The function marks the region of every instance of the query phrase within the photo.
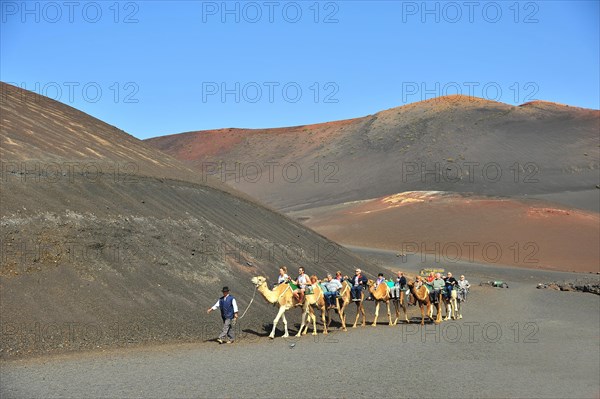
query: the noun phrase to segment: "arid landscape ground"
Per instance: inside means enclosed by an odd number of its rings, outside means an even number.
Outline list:
[[[463,96],[442,97],[354,119],[309,126],[260,130],[228,129],[172,135],[141,141],[110,125],[56,101],[1,83],[1,119],[0,239],[1,397],[285,397],[298,394],[320,397],[600,397],[600,296],[591,293],[537,288],[540,283],[581,281],[597,286],[600,278],[599,157],[600,112],[540,101],[515,106]],[[262,274],[274,282],[280,265],[286,265],[293,275],[300,265],[320,277],[337,270],[349,275],[360,266],[371,279],[382,271],[388,278],[400,269],[413,278],[422,268],[439,268],[465,275],[473,285],[461,319],[421,326],[418,307],[408,307],[411,323],[388,326],[380,311],[379,324],[341,331],[335,314],[330,335],[282,338],[280,328],[274,341],[267,338],[276,309],[255,292],[250,278]],[[219,296],[222,285],[229,285],[246,315],[237,325],[239,339],[232,346],[215,343],[221,318],[205,312]],[[300,310],[289,311],[291,333],[299,328]],[[366,301],[367,323],[373,320],[374,304]],[[489,281],[504,281],[509,288],[491,287]],[[347,317],[353,320],[356,310],[351,304]]]

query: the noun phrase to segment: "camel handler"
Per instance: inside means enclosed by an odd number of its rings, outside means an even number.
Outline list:
[[[217,301],[215,305],[207,310],[207,313],[220,308],[223,321],[223,329],[217,340],[220,344],[226,343],[228,344],[233,343],[235,338],[234,329],[238,316],[238,308],[236,300],[233,296],[229,295],[229,288],[225,285],[222,290],[223,296]],[[228,338],[228,340],[224,339]]]

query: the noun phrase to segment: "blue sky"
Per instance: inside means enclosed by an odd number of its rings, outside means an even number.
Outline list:
[[[228,127],[258,128],[300,125],[362,116],[440,95],[459,92],[513,104],[539,99],[596,109],[600,108],[599,1],[458,1],[454,2],[390,1],[124,1],[26,2],[1,0],[0,79],[46,95],[99,118],[142,139],[186,131]]]

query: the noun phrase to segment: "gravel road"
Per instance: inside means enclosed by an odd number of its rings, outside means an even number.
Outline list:
[[[593,294],[534,289],[538,279],[556,279],[570,274],[521,269],[452,265],[456,273],[469,272],[474,286],[460,321],[447,321],[438,326],[431,324],[422,327],[415,323],[388,326],[380,316],[378,327],[360,327],[344,333],[334,328],[331,334],[284,339],[279,336],[273,341],[242,326],[243,333],[234,345],[220,345],[212,342],[144,347],[7,361],[1,364],[1,398],[103,397],[108,398],[258,397],[271,398],[306,396],[315,397],[567,397],[598,397],[600,393],[600,297]],[[509,282],[510,289],[477,286],[480,278],[485,278],[490,273]],[[361,253],[387,263],[395,262],[389,253]],[[373,318],[373,304],[367,303],[367,322]],[[419,309],[410,306],[409,315],[416,322]],[[419,266],[406,264],[406,270]]]

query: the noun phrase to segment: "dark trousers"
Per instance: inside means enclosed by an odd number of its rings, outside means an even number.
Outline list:
[[[353,299],[361,299],[362,293],[362,286],[358,285],[357,286],[353,286],[351,289],[351,294]]]
[[[335,304],[336,294],[338,293],[334,292],[325,292],[324,294],[327,306],[334,306]]]

